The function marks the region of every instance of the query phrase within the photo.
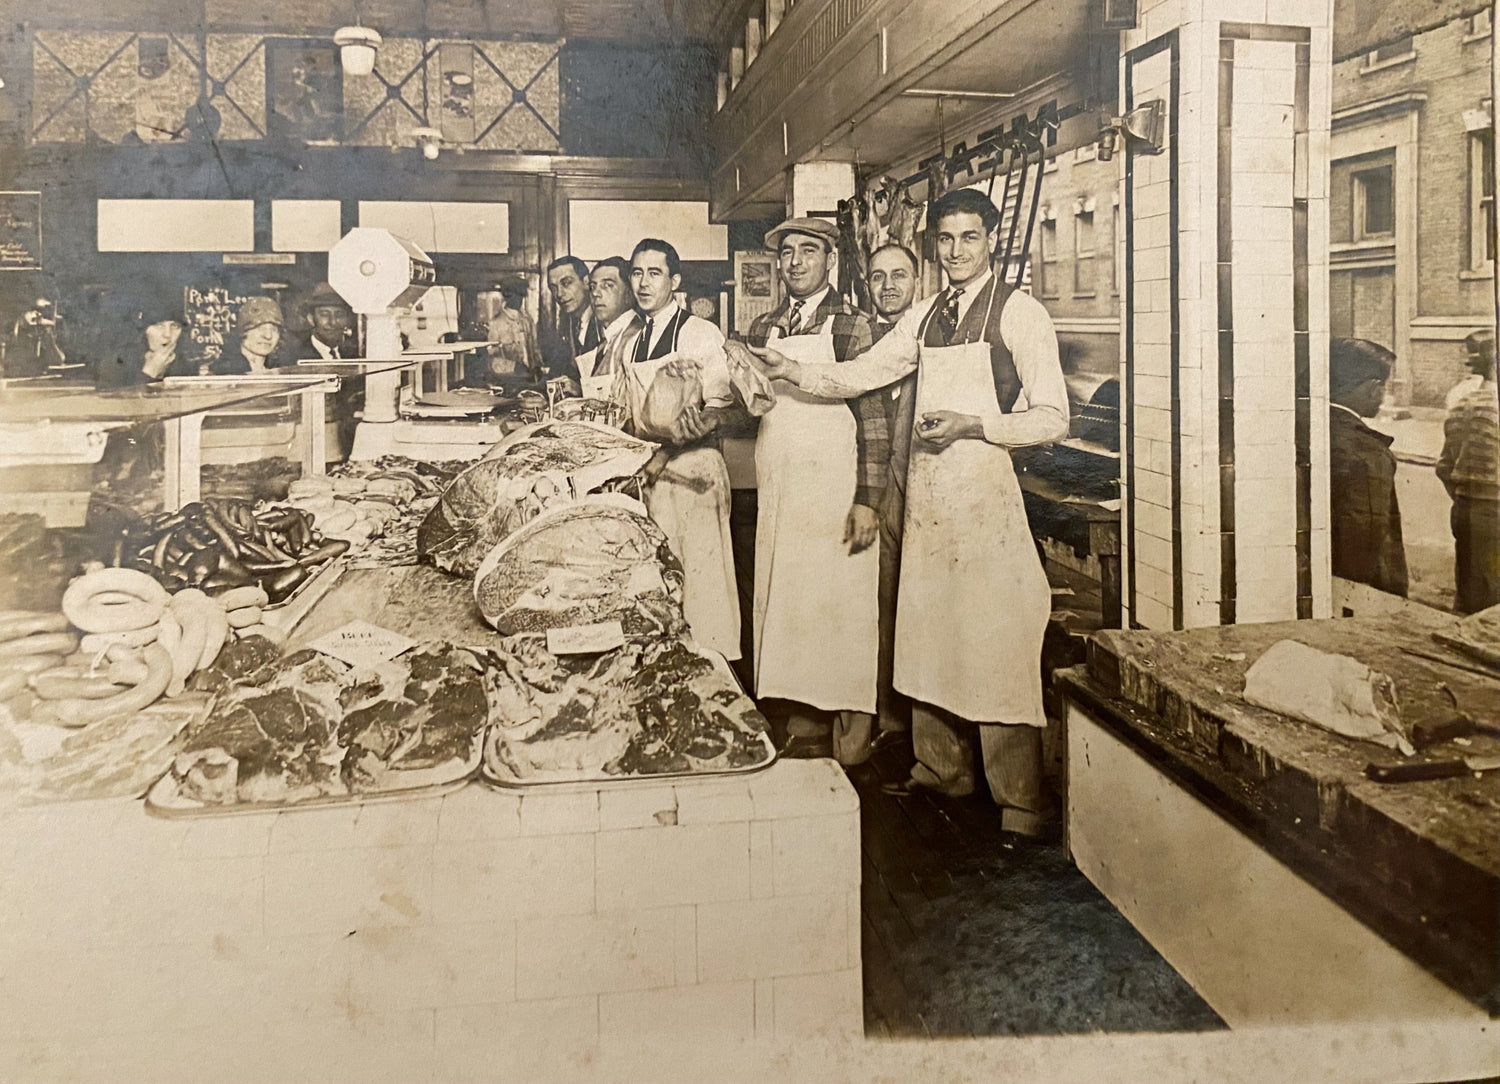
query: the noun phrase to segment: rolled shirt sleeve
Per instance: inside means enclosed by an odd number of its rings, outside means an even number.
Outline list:
[[[919,354],[918,331],[928,304],[920,314],[914,306],[883,338],[857,357],[843,362],[802,365],[798,385],[809,394],[823,398],[848,399],[894,383],[917,369]]]
[[[699,363],[705,407],[732,407],[735,401],[730,381],[726,354],[724,350],[724,336],[716,326],[702,318],[692,317],[682,326],[677,343],[679,352]]]
[[[1069,408],[1066,386],[1063,378],[1055,329],[1049,316],[1042,304],[1024,293],[1016,292],[1011,295],[1001,315],[1000,328],[1002,340],[1010,352],[1022,386],[1021,396],[1012,412],[1004,413],[993,402],[979,413],[986,442],[1009,447],[1019,447],[1055,441],[1067,436],[1069,428]]]

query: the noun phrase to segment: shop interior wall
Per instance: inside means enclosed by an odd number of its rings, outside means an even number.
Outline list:
[[[259,293],[272,283],[294,298],[327,276],[324,253],[296,253],[294,264],[226,266],[221,253],[114,253],[97,251],[97,199],[119,198],[254,199],[256,253],[271,252],[271,204],[274,199],[339,200],[344,231],[357,225],[360,200],[502,201],[510,204],[510,247],[506,254],[433,254],[441,282],[470,292],[491,288],[503,274],[523,273],[534,284],[529,303],[534,312],[546,308],[539,271],[555,254],[568,251],[566,231],[559,231],[555,177],[548,172],[506,172],[508,154],[470,151],[466,160],[445,148],[440,165],[425,161],[415,147],[314,146],[278,139],[133,145],[33,141],[30,134],[29,28],[14,23],[0,32],[0,67],[7,84],[0,92],[0,191],[42,191],[43,268],[0,274],[0,316],[5,327],[40,295],[56,301],[65,321],[81,330],[103,293],[149,283],[171,289],[191,284],[221,286],[236,294]],[[559,55],[561,145],[564,156],[590,158],[591,190],[603,198],[703,198],[704,145],[701,137],[712,96],[712,57],[699,46],[569,41]],[[725,266],[701,269],[700,277],[716,282],[728,272]],[[652,163],[648,179],[634,176],[643,159]],[[278,33],[301,34],[301,28],[281,27]]]

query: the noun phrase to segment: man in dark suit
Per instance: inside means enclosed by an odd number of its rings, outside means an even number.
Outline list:
[[[539,338],[545,378],[551,380],[566,377],[576,382],[579,378],[577,357],[598,348],[601,330],[590,301],[588,286],[589,267],[580,259],[570,255],[555,259],[547,268],[546,276],[553,301],[554,319],[544,322]]]
[[[327,282],[319,284],[302,303],[301,311],[309,329],[290,342],[291,360],[330,360],[355,359],[360,357],[353,312],[347,302]]]

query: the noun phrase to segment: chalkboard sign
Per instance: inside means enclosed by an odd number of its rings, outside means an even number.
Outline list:
[[[184,289],[184,307],[187,335],[192,345],[186,355],[204,361],[221,358],[226,340],[233,330],[240,305],[247,299],[244,295],[234,294],[222,287],[202,288],[187,285]]]
[[[0,270],[36,270],[42,267],[41,216],[41,192],[0,192]]]

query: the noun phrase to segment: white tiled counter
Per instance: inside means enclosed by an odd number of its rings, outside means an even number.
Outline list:
[[[405,1079],[493,1077],[498,1068],[549,1075],[652,1040],[719,1044],[805,1036],[844,1039],[862,1034],[859,885],[860,842],[857,795],[833,761],[786,761],[744,779],[519,797],[474,785],[447,797],[331,809],[181,821],[158,821],[133,800],[40,806],[0,816],[0,1080]]]

